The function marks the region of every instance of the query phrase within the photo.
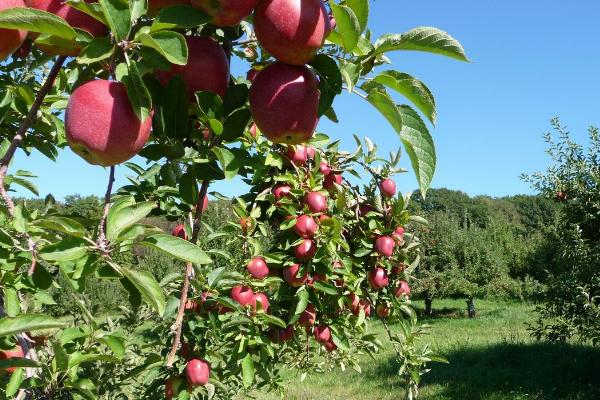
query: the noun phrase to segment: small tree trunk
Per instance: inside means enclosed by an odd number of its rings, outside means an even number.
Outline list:
[[[474,301],[474,299],[473,298],[469,298],[466,302],[467,303],[468,317],[471,318],[475,318],[476,312]]]
[[[432,303],[433,299],[430,296],[428,292],[427,294],[426,292],[424,302],[425,300],[425,309],[424,311],[425,315],[430,316],[432,315]]]

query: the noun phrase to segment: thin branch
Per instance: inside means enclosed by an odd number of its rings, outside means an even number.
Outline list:
[[[385,322],[385,318],[378,315],[378,316],[384,327],[388,335],[389,339],[393,346],[396,354],[399,360],[401,360],[405,358],[397,347],[396,343],[393,337],[390,329],[386,321]],[[375,313],[377,314],[376,308],[371,296],[367,290],[367,294],[369,302]]]
[[[103,213],[98,226],[98,232],[99,232],[97,244],[99,248],[103,253],[108,253],[107,244],[105,230],[106,232],[106,221],[110,208],[110,204],[113,185],[115,178],[115,165],[110,167],[109,179],[106,192],[104,198]]]

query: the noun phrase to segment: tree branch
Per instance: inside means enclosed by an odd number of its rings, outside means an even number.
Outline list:
[[[104,198],[104,202],[103,213],[100,220],[98,227],[98,231],[99,233],[97,243],[98,246],[101,251],[106,254],[108,251],[105,231],[106,229],[106,221],[110,208],[110,204],[113,185],[115,178],[115,166],[110,166],[109,179],[106,192]]]

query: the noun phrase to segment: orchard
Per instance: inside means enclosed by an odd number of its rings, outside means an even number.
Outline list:
[[[402,34],[390,33],[374,39],[369,28],[369,0],[267,0],[102,0],[98,2],[49,0],[0,0],[0,192],[3,202],[0,212],[0,398],[63,399],[125,398],[130,399],[228,399],[255,389],[282,391],[281,370],[296,369],[304,376],[335,367],[360,369],[359,355],[376,355],[384,338],[394,345],[398,375],[406,398],[416,398],[420,379],[430,361],[444,361],[429,349],[410,302],[412,272],[419,263],[420,242],[413,227],[427,221],[408,212],[410,194],[401,194],[394,178],[405,170],[399,163],[410,162],[424,196],[435,170],[435,147],[427,125],[436,119],[435,99],[425,84],[413,76],[391,69],[387,52],[407,50],[428,52],[468,61],[460,43],[437,28],[419,27]],[[43,210],[29,208],[27,202],[12,200],[16,185],[37,194],[30,172],[10,163],[17,151],[38,152],[59,163],[63,149],[107,171],[104,205],[97,220],[61,214],[49,194]],[[361,97],[392,125],[408,158],[401,158],[400,148],[384,159],[371,139],[355,137],[356,147],[350,151],[342,150],[339,140],[317,130],[320,118],[339,122],[332,104],[343,92]],[[108,315],[95,315],[84,303],[86,279],[119,281],[131,300]],[[243,192],[229,200],[235,216],[222,230],[216,231],[201,220],[212,199],[225,199],[210,188],[214,182],[236,179],[244,183]],[[137,256],[149,247],[183,263],[182,270],[161,280],[124,259]],[[60,281],[78,292],[68,317],[55,318],[47,311]],[[133,173],[127,186],[113,189],[115,167],[121,165]],[[378,318],[385,327],[388,337],[380,338],[370,332],[369,324]],[[232,255],[210,245],[219,238],[238,250]],[[171,222],[168,232],[148,223],[150,217]],[[249,73],[232,77],[233,65],[243,65]],[[397,95],[405,96],[414,106],[397,103]]]

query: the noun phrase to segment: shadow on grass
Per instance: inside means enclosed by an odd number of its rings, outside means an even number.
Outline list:
[[[544,400],[573,399],[584,400],[600,399],[600,349],[577,345],[538,343],[531,344],[499,344],[488,347],[459,349],[447,354],[450,364],[432,364],[431,372],[426,374],[421,385],[424,399],[458,399],[462,400],[497,399],[529,399]],[[390,359],[367,373],[380,382],[390,381],[396,373],[396,364]]]

